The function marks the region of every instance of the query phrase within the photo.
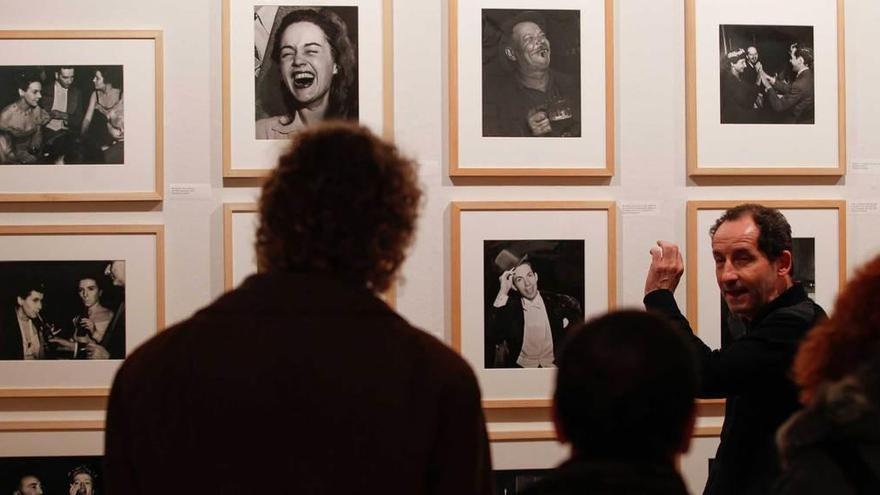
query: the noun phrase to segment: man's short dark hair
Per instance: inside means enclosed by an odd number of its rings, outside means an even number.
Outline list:
[[[33,292],[37,292],[45,294],[46,290],[45,286],[43,282],[35,278],[26,277],[26,278],[18,282],[15,287],[15,296],[25,299]]]
[[[806,66],[812,68],[814,59],[813,58],[813,51],[810,47],[798,45],[794,51],[794,56],[802,58]]]
[[[698,384],[696,361],[686,341],[661,317],[640,311],[629,310],[610,313],[577,326],[572,331],[557,361],[558,369],[554,399],[557,420],[565,436],[572,444],[577,455],[589,458],[613,460],[666,460],[680,449],[688,436]]]
[[[758,248],[770,261],[774,261],[782,255],[783,251],[792,251],[792,245],[791,226],[779,210],[754,203],[746,203],[727,210],[715,223],[710,229],[710,238],[714,236],[719,227],[726,221],[735,221],[746,215],[750,215],[759,230],[759,235],[757,243]]]
[[[97,473],[91,468],[85,464],[80,464],[75,467],[69,471],[67,475],[69,482],[73,482],[75,477],[80,474],[88,474],[93,482],[97,479]]]
[[[259,204],[259,224],[256,243],[258,265],[261,271],[279,270],[299,272],[325,272],[383,292],[390,286],[395,272],[405,258],[405,251],[413,238],[421,195],[414,162],[400,155],[395,146],[378,138],[363,126],[344,122],[326,122],[308,128],[296,134],[290,147],[279,159],[278,165],[265,182]]]

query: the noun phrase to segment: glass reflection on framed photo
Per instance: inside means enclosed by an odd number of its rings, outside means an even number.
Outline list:
[[[105,395],[114,373],[127,354],[157,332],[164,325],[163,248],[163,228],[155,225],[97,225],[57,226],[0,226],[0,277],[6,282],[0,292],[0,394],[7,396]]]
[[[390,138],[392,126],[391,77],[391,0],[356,0],[343,2],[323,0],[302,1],[282,0],[223,0],[224,100],[224,177],[259,177],[272,167],[289,140],[298,132],[319,121],[333,119],[358,121],[377,132]]]
[[[452,345],[475,368],[486,407],[541,407],[549,404],[557,352],[569,329],[583,320],[613,307],[615,302],[615,204],[607,202],[452,202]]]
[[[163,192],[162,151],[163,110],[162,105],[162,31],[0,31],[0,192],[0,201],[41,201],[160,200]]]

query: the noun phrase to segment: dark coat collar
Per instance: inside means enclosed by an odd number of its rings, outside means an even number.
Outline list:
[[[796,283],[760,309],[757,313],[755,318],[749,323],[749,327],[755,327],[767,316],[778,309],[794,305],[802,302],[808,298],[802,284]]]

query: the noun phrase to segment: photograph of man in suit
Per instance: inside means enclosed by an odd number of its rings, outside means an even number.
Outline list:
[[[517,261],[515,265],[503,271],[499,277],[498,293],[489,310],[490,316],[486,344],[486,368],[555,368],[556,355],[565,335],[566,329],[572,324],[583,320],[583,310],[580,302],[572,296],[539,289],[539,274],[535,271],[533,261],[526,255]]]
[[[783,123],[814,124],[814,77],[812,69],[813,63],[813,52],[811,48],[796,43],[791,45],[789,62],[795,75],[790,83],[780,80],[761,71],[761,80],[767,95],[766,99],[773,111],[779,113]]]
[[[39,104],[50,113],[51,120],[44,125],[44,134],[47,142],[51,141],[53,136],[60,133],[71,131],[78,132],[82,122],[84,111],[82,94],[79,88],[73,85],[75,77],[75,67],[58,67],[54,73],[54,84],[47,84],[43,92],[43,97]]]

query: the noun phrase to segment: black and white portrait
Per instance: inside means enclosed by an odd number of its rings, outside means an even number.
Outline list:
[[[0,458],[0,493],[18,495],[66,494],[75,495],[103,495],[103,479],[102,456],[54,456],[52,457],[10,457]]]
[[[0,165],[28,165],[51,164],[83,165],[92,164],[124,164],[124,141],[125,135],[123,81],[123,65],[91,66],[82,65],[56,66],[0,66],[0,161]]]
[[[719,25],[720,76],[720,124],[815,124],[814,51],[812,26],[728,25]]]
[[[482,136],[488,137],[581,137],[580,63],[581,51],[580,26],[580,10],[567,10],[482,9]]]
[[[528,487],[544,478],[552,470],[548,469],[518,469],[516,470],[497,470],[493,471],[495,482],[495,495],[515,495],[520,493]]]
[[[76,359],[90,360],[123,359],[125,355],[125,260],[95,260],[91,261],[14,261],[0,262],[0,311],[0,360],[26,360]]]
[[[292,134],[312,123],[328,119],[358,119],[358,7],[348,6],[320,7],[260,5],[254,7],[254,65],[256,128],[256,139],[289,139]]]
[[[484,245],[485,368],[555,368],[556,353],[571,325],[584,319],[585,284],[584,275],[585,253],[584,240],[484,240]]]
[[[802,285],[808,297],[815,300],[816,294],[815,253],[815,237],[794,237],[792,241],[792,279],[794,283]],[[730,312],[722,293],[721,298],[721,342],[722,348],[745,333],[745,323]]]

